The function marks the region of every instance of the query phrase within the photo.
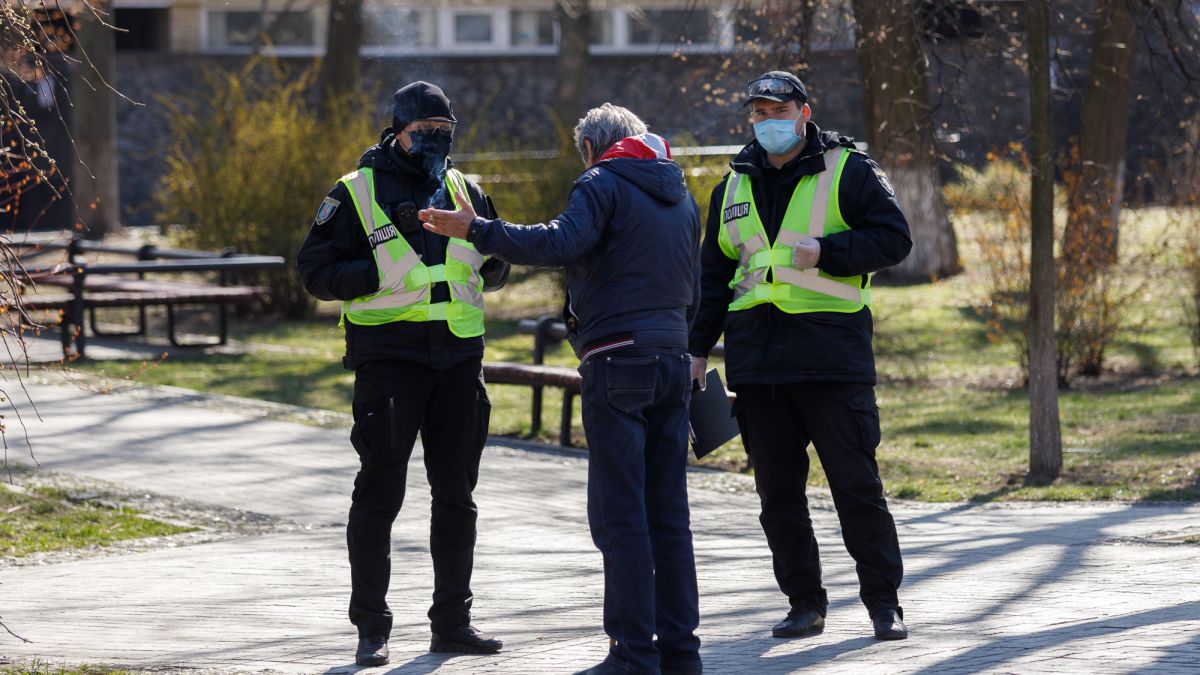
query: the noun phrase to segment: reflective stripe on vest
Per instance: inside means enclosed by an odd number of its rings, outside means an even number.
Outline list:
[[[482,282],[480,271],[484,258],[466,241],[452,238],[448,240],[444,265],[426,266],[375,201],[373,194],[373,171],[364,168],[343,177],[369,240],[375,242],[373,254],[379,271],[379,291],[343,303],[341,319],[360,325],[377,325],[398,321],[447,321],[452,333],[460,337],[473,337],[484,334]],[[447,170],[445,185],[456,208],[468,197],[465,179],[459,171]],[[431,304],[431,285],[446,281],[450,292],[450,302]]]
[[[839,146],[824,153],[826,170],[817,175],[803,177],[795,189],[774,244],[768,245],[766,231],[757,212],[749,179],[741,174],[731,173],[727,183],[722,217],[727,219],[719,233],[721,248],[726,255],[739,261],[737,271],[730,285],[735,291],[728,310],[737,311],[768,302],[789,313],[824,311],[855,312],[870,304],[869,275],[863,287],[863,276],[836,277],[823,273],[817,268],[798,270],[793,265],[794,246],[805,236],[819,237],[849,229],[836,206],[836,186],[849,153]],[[766,281],[768,271],[772,272],[772,281]]]

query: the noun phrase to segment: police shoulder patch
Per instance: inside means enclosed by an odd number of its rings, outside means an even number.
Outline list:
[[[868,159],[869,164],[880,184],[889,195],[895,197],[895,192],[893,187],[884,171],[874,160]]]
[[[340,202],[330,197],[326,197],[323,201],[318,210],[315,220],[316,225],[321,225],[329,220],[340,206]]]

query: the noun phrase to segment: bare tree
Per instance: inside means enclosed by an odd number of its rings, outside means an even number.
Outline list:
[[[78,216],[88,237],[99,238],[119,227],[119,198],[117,156],[116,94],[110,83],[114,82],[115,64],[115,34],[111,26],[112,0],[92,0],[92,4],[85,4],[76,12],[75,36],[80,67],[76,68],[73,79],[72,98],[74,109],[72,134],[77,149],[78,163],[72,174],[71,191],[78,207]]]
[[[591,28],[591,14],[588,0],[555,0],[555,18],[559,27],[559,55],[556,63],[557,75],[554,110],[560,124],[566,127],[572,126],[585,110],[584,92],[588,82],[589,60],[589,48]]]
[[[1117,261],[1119,215],[1124,192],[1126,139],[1132,93],[1132,77],[1137,27],[1130,3],[1135,0],[1096,0],[1092,15],[1093,32],[1088,77],[1083,96],[1076,182],[1069,194],[1069,207],[1063,253],[1073,262],[1072,269],[1085,275],[1089,267],[1111,265]]]
[[[1027,482],[1037,485],[1048,484],[1059,475],[1062,465],[1061,434],[1058,401],[1057,359],[1054,326],[1055,283],[1054,240],[1052,132],[1052,105],[1051,101],[1048,0],[1027,0],[1028,58],[1031,114],[1031,227],[1029,331],[1030,465]]]
[[[331,107],[343,99],[345,94],[359,91],[361,79],[361,59],[360,52],[363,41],[363,0],[330,0],[328,26],[325,53],[321,68],[321,110],[323,115],[328,115]]]
[[[852,0],[858,29],[857,55],[864,80],[864,103],[868,142],[871,154],[888,172],[898,197],[909,216],[914,246],[906,261],[886,272],[888,277],[908,281],[919,281],[950,276],[961,271],[956,238],[943,197],[933,136],[933,123],[928,80],[928,64],[918,27],[919,14],[915,0],[896,2],[879,2],[875,0]]]

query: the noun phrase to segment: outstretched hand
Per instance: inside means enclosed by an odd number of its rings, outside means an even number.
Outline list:
[[[476,217],[476,213],[469,201],[463,199],[462,207],[456,211],[452,211],[437,209],[424,209],[418,212],[418,217],[422,222],[425,229],[444,236],[466,239],[470,224]]]

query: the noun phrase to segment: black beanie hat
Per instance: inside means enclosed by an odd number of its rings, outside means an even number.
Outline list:
[[[416,81],[397,90],[393,97],[393,115],[392,128],[397,134],[412,121],[429,118],[440,117],[457,122],[453,114],[451,102],[439,86],[422,81]]]

